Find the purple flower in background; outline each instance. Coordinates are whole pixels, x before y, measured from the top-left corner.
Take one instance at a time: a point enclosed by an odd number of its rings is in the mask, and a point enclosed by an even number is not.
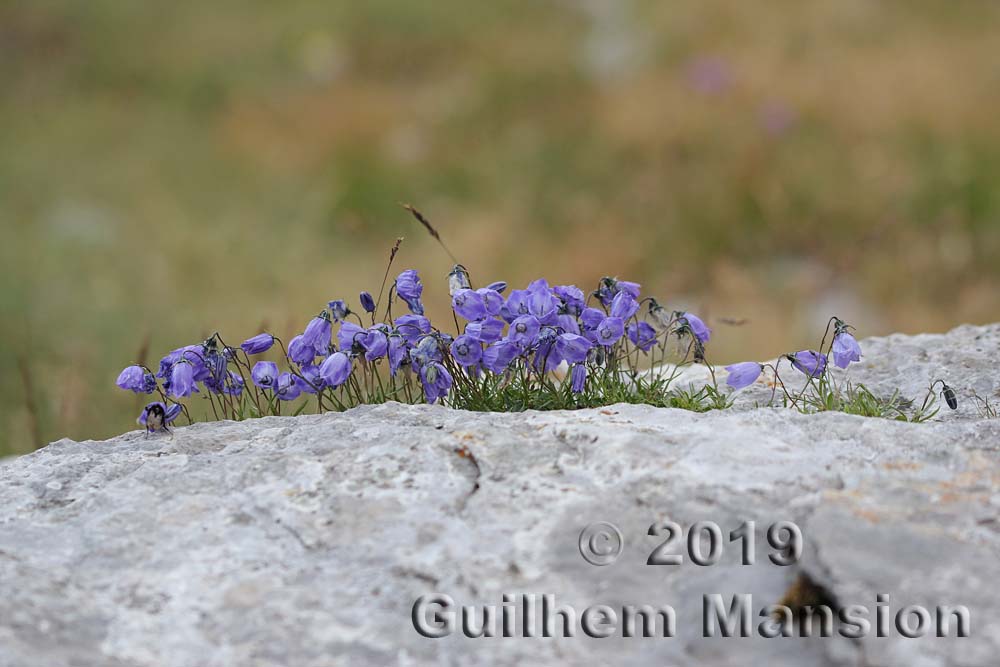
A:
[[[345,383],[352,371],[352,364],[350,359],[346,353],[337,351],[326,358],[319,368],[319,374],[328,386],[336,388]]]
[[[460,316],[469,321],[474,321],[482,319],[487,316],[487,312],[483,297],[475,291],[468,289],[460,289],[454,293],[452,300],[452,306],[454,311]]]
[[[262,353],[270,349],[274,342],[274,337],[270,334],[266,333],[262,333],[248,339],[241,343],[240,347],[247,355]]]
[[[317,355],[323,355],[327,354],[331,340],[332,330],[332,325],[328,313],[324,311],[319,315],[312,319],[306,327],[302,335],[304,343],[313,347]]]
[[[640,284],[628,281],[622,281],[609,277],[605,277],[600,281],[598,289],[594,293],[605,307],[610,306],[615,296],[623,291],[630,294],[634,298],[638,300],[640,292]]]
[[[704,95],[717,95],[727,92],[733,85],[733,73],[728,63],[723,59],[716,57],[700,57],[690,62],[686,67],[684,74],[688,84],[696,91]]]
[[[121,372],[116,381],[116,385],[123,389],[132,391],[136,393],[151,393],[156,387],[156,379],[153,375],[140,366],[133,365],[126,368]]]
[[[334,321],[342,322],[351,311],[343,300],[333,300],[328,303],[328,305]],[[325,350],[320,354],[325,354],[326,350]]]
[[[577,319],[574,315],[568,314],[561,314],[557,316],[555,325],[556,327],[566,333],[581,334],[581,330]]]
[[[431,325],[429,319],[420,315],[406,314],[395,319],[394,324],[397,332],[404,337],[405,340],[412,345],[416,343],[422,336],[431,332]]]
[[[734,389],[740,389],[751,385],[756,381],[763,371],[763,367],[760,363],[754,362],[742,362],[724,367],[728,371],[727,384]]]
[[[575,393],[581,393],[584,391],[588,373],[586,366],[583,364],[577,364],[573,366],[570,377],[571,381],[571,390]]]
[[[785,103],[778,101],[770,101],[759,108],[758,115],[758,120],[763,130],[769,135],[773,137],[778,137],[793,129],[797,121],[797,116],[795,110]]]
[[[699,317],[691,313],[684,312],[679,314],[679,321],[686,325],[692,335],[701,343],[706,343],[710,340],[711,331]]]
[[[528,290],[513,290],[508,297],[503,310],[504,316],[509,322],[521,316],[529,315],[529,301],[531,294]]]
[[[359,296],[362,307],[367,313],[374,313],[376,309],[376,304],[371,294],[366,291],[362,291]]]
[[[316,356],[316,351],[314,347],[307,342],[304,336],[300,334],[294,337],[290,342],[288,348],[288,358],[295,363],[301,365],[311,364]]]
[[[270,389],[274,388],[279,373],[276,363],[268,361],[258,361],[254,366],[251,372],[251,378],[254,384],[263,389]]]
[[[502,340],[494,343],[488,346],[483,353],[482,362],[485,367],[491,371],[498,374],[504,372],[513,360],[520,352],[518,345],[512,341]]]
[[[787,355],[787,357],[795,368],[809,377],[814,378],[822,374],[826,370],[827,362],[827,356],[819,352],[812,350],[803,350],[791,355]]]
[[[181,398],[186,397],[197,391],[194,378],[194,366],[189,362],[182,360],[174,364],[171,373],[169,394],[175,398]]]
[[[504,304],[504,299],[498,291],[488,288],[482,288],[475,291],[482,298],[485,310],[490,316],[496,316],[500,314]]]
[[[624,334],[624,325],[621,318],[613,317],[606,317],[597,328],[594,333],[597,343],[604,346],[610,346],[617,342]]]
[[[278,398],[285,401],[293,400],[301,395],[301,389],[296,377],[287,371],[278,376],[275,387],[275,393]]]
[[[222,393],[229,395],[238,396],[242,394],[245,385],[243,378],[237,373],[231,370],[227,371],[227,378],[222,384],[221,389]]]
[[[325,381],[320,374],[319,370],[319,366],[313,365],[307,365],[300,369],[301,378],[297,378],[301,391],[314,394],[326,387]]]
[[[397,334],[391,334],[388,338],[388,351],[387,353],[389,362],[390,374],[394,377],[402,363],[407,360],[407,352],[406,339]]]
[[[441,363],[434,361],[422,367],[420,373],[421,381],[424,389],[425,397],[428,403],[434,403],[440,398],[446,397],[453,383],[453,378],[447,370]]]
[[[835,365],[842,369],[847,368],[851,362],[856,362],[861,360],[861,348],[854,336],[846,330],[842,330],[835,335],[832,346],[832,353]]]
[[[648,352],[657,341],[657,335],[655,330],[651,325],[644,321],[630,324],[627,328],[627,334],[630,341],[637,347],[644,352]]]
[[[585,330],[596,330],[604,320],[606,317],[605,313],[598,309],[594,308],[585,308],[580,315],[580,320]]]
[[[504,292],[507,288],[507,283],[503,281],[498,281],[489,284],[485,289],[488,289],[495,292],[500,293]]]
[[[483,354],[481,343],[471,336],[467,335],[462,335],[455,339],[451,346],[451,353],[456,362],[462,366],[467,367],[477,365],[482,358]]]
[[[468,323],[465,328],[465,334],[482,343],[488,344],[499,340],[502,336],[505,323],[501,320],[492,318],[488,318],[480,321]]]
[[[356,351],[356,347],[360,348],[360,341],[366,334],[366,330],[360,326],[351,322],[343,321],[337,334],[338,348],[346,352]]]
[[[359,338],[359,343],[365,351],[365,356],[366,360],[371,361],[378,359],[386,355],[388,346],[388,340],[386,331],[387,327],[383,324],[379,324],[370,328],[364,336]]]
[[[419,315],[424,315],[424,310],[421,298],[423,287],[418,274],[416,270],[409,269],[402,272],[397,278],[395,282],[397,295],[406,302],[412,313]]]
[[[568,363],[573,364],[579,363],[585,361],[589,351],[592,347],[592,343],[586,338],[582,336],[570,333],[563,333],[556,338],[555,345],[555,353],[559,360],[564,360]]]
[[[536,340],[540,330],[540,323],[538,319],[531,315],[524,315],[517,318],[511,323],[508,335],[508,339],[525,347],[532,345]]]
[[[632,317],[639,308],[639,304],[636,300],[629,292],[621,291],[613,298],[610,310],[611,316],[620,318],[624,321]]]

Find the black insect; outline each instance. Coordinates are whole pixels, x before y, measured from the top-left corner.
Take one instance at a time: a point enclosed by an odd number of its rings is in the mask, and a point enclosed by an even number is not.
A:
[[[166,421],[166,412],[160,403],[153,403],[147,407],[146,414],[146,428],[147,432],[156,432],[160,430],[169,431]]]

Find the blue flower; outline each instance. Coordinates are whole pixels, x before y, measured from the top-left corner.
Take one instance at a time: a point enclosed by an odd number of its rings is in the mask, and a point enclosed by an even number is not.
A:
[[[588,373],[586,366],[581,363],[573,366],[571,373],[571,390],[575,393],[581,393],[584,391]]]
[[[420,376],[424,391],[427,403],[434,403],[440,398],[446,397],[453,383],[453,378],[444,366],[440,363],[435,361],[421,367]]]
[[[391,334],[388,338],[388,351],[387,355],[389,361],[390,375],[395,376],[398,370],[403,363],[408,361],[408,352],[406,340],[399,334]]]
[[[359,296],[361,304],[364,310],[368,313],[374,313],[376,309],[376,305],[374,300],[371,294],[366,291],[362,291]]]
[[[416,270],[409,269],[400,273],[395,282],[397,295],[406,302],[412,313],[419,315],[424,315],[424,309],[421,299],[423,287],[418,274]]]
[[[350,359],[346,353],[337,351],[326,358],[319,368],[319,374],[327,385],[335,388],[340,386],[346,382],[352,371],[352,364]]]
[[[482,343],[488,344],[497,341],[502,337],[504,326],[504,321],[492,318],[488,318],[483,320],[468,323],[465,328],[465,334]]]
[[[440,362],[443,358],[441,344],[435,335],[429,335],[420,339],[416,346],[410,350],[410,359],[421,366],[434,362]]]
[[[613,298],[610,310],[611,316],[620,318],[625,321],[632,317],[639,308],[639,304],[636,300],[629,292],[621,291]]]
[[[341,323],[337,337],[339,350],[347,352],[357,351],[361,350],[360,341],[366,334],[366,330],[360,326],[351,322],[345,321]]]
[[[763,371],[763,367],[760,363],[754,362],[742,362],[724,367],[728,371],[727,384],[734,389],[740,389],[751,385],[756,381]]]
[[[194,378],[194,368],[193,364],[184,360],[181,360],[174,364],[171,373],[169,394],[175,398],[181,398],[186,397],[197,391]]]
[[[268,361],[258,361],[254,366],[251,372],[251,378],[254,384],[263,389],[273,389],[276,384],[278,376],[278,368],[276,363]]]
[[[630,324],[627,328],[627,335],[630,341],[637,347],[644,352],[648,352],[657,341],[657,335],[655,330],[651,325],[643,321]]]
[[[288,372],[284,372],[279,375],[276,382],[275,393],[278,398],[285,401],[293,400],[301,395],[301,388],[295,376]]]
[[[317,353],[314,347],[308,343],[304,336],[301,334],[296,336],[289,342],[288,351],[288,358],[295,363],[299,365],[307,365],[312,363]]]
[[[327,386],[319,371],[319,366],[313,365],[307,365],[300,369],[301,378],[297,378],[301,390],[311,394],[315,394]]]
[[[132,391],[136,393],[152,393],[156,387],[156,379],[154,375],[138,365],[134,365],[126,368],[121,372],[116,381],[117,386],[123,389]]]
[[[678,318],[682,325],[682,327],[686,326],[687,330],[699,341],[704,344],[710,340],[711,331],[699,317],[691,313],[684,312],[678,314]]]
[[[582,290],[574,285],[555,286],[552,291],[562,302],[562,311],[571,315],[579,315],[585,307],[585,296]]]
[[[835,335],[832,346],[832,353],[835,365],[842,369],[847,368],[851,362],[856,362],[861,360],[861,348],[854,336],[846,330],[842,330]]]
[[[364,336],[359,338],[359,342],[361,346],[365,351],[365,356],[366,360],[371,361],[378,359],[386,355],[388,347],[387,328],[383,323],[370,328]]]
[[[455,339],[450,348],[452,356],[458,364],[464,367],[474,366],[478,364],[482,358],[483,354],[481,343],[471,336],[466,334]]]
[[[592,347],[592,343],[586,338],[582,336],[570,333],[563,333],[556,338],[555,345],[555,353],[559,360],[564,360],[571,365],[585,361],[589,351]]]
[[[529,347],[535,343],[541,327],[539,320],[532,315],[522,315],[514,320],[511,324],[507,337],[510,340],[519,344],[524,348]]]
[[[304,344],[311,346],[318,355],[324,355],[328,353],[331,340],[332,328],[330,317],[325,310],[319,315],[312,319],[306,327],[302,335]]]
[[[498,291],[488,288],[481,288],[475,291],[482,299],[487,314],[493,316],[500,315],[504,305],[504,299]]]
[[[482,359],[483,366],[495,373],[499,374],[505,371],[513,360],[521,353],[518,344],[514,342],[506,340],[501,340],[491,344],[485,349]]]
[[[597,329],[606,317],[605,313],[598,309],[590,307],[584,309],[580,315],[580,320],[585,330],[593,331]]]
[[[270,334],[264,332],[244,341],[239,347],[248,355],[262,353],[270,349],[274,342],[274,337]]]
[[[423,335],[429,334],[431,330],[431,325],[429,319],[420,315],[407,314],[399,317],[394,320],[394,325],[397,332],[411,345],[415,345]]]
[[[460,316],[469,321],[474,321],[482,319],[487,316],[487,312],[483,297],[478,293],[470,289],[460,289],[454,293],[452,300],[452,306],[454,311]]]
[[[500,293],[504,292],[507,288],[507,283],[503,281],[498,281],[489,284],[485,289],[488,289],[495,292]]]
[[[814,378],[823,374],[826,369],[827,363],[827,356],[819,352],[812,350],[804,350],[786,356],[795,368],[809,377]]]
[[[610,346],[617,342],[624,334],[624,324],[621,318],[615,317],[606,317],[592,334],[596,337],[596,342],[603,346]]]

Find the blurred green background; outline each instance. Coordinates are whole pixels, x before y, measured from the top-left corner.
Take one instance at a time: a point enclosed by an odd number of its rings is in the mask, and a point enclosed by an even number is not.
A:
[[[219,330],[231,344],[266,327],[283,336],[294,334],[329,299],[377,289],[392,241],[406,236],[397,266],[420,269],[431,316],[445,314],[448,260],[397,205],[407,200],[426,212],[477,281],[505,279],[520,287],[536,276],[590,286],[605,273],[639,281],[669,306],[690,306],[717,329],[709,354],[717,362],[767,357],[815,343],[830,313],[853,320],[862,335],[943,330],[959,323],[1000,320],[1000,3],[988,1],[856,0],[739,2],[638,0],[436,0],[148,2],[35,0],[0,4],[0,219],[5,241],[0,247],[0,453],[22,452],[59,437],[99,438],[133,428],[140,400],[113,387],[118,370],[141,357],[153,365],[163,353]],[[726,326],[719,318],[749,319],[743,327]]]

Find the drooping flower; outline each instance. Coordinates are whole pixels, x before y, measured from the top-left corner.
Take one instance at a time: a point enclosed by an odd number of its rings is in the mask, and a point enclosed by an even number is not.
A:
[[[754,362],[741,362],[724,367],[728,371],[727,384],[734,389],[740,389],[751,385],[756,381],[763,371],[763,367],[760,363]]]
[[[156,387],[156,377],[141,366],[133,365],[126,368],[121,372],[116,381],[116,385],[120,388],[138,393],[152,393]]]
[[[258,361],[254,366],[251,372],[251,379],[256,386],[262,389],[273,389],[276,385],[278,374],[279,374],[277,364],[270,361]]]
[[[638,300],[640,292],[640,284],[628,281],[621,281],[611,277],[604,277],[600,282],[598,288],[594,293],[605,307],[610,306],[615,296],[622,292],[628,292],[634,299]]]
[[[478,293],[470,289],[460,289],[454,293],[452,300],[452,306],[455,313],[467,320],[474,321],[482,319],[487,316],[487,312],[483,297]]]
[[[508,340],[500,340],[489,345],[483,353],[482,362],[484,367],[497,374],[504,372],[513,360],[520,352],[518,344]]]
[[[342,351],[348,352],[360,350],[360,341],[366,334],[366,330],[360,326],[351,322],[343,321],[337,334],[338,348]]]
[[[296,336],[289,342],[288,351],[288,358],[295,363],[299,365],[307,365],[312,363],[317,353],[314,347],[308,343],[304,336],[301,334]]]
[[[586,366],[581,363],[573,366],[571,373],[571,390],[575,393],[581,393],[584,391],[588,373]]]
[[[488,288],[481,288],[475,291],[482,299],[487,314],[494,316],[500,315],[502,309],[504,305],[504,299],[498,291]]]
[[[407,314],[399,317],[394,320],[394,324],[397,332],[411,345],[415,345],[423,335],[430,333],[431,329],[431,325],[429,319],[421,315]]]
[[[639,305],[635,298],[627,291],[621,291],[613,298],[610,310],[611,316],[620,318],[625,321],[632,317],[639,309]]]
[[[685,312],[679,314],[678,320],[685,325],[692,335],[701,343],[706,343],[710,340],[711,331],[699,317],[691,313]]]
[[[613,317],[606,317],[592,334],[596,337],[596,342],[603,346],[610,346],[617,342],[624,334],[624,324],[621,318]]]
[[[856,362],[861,360],[861,348],[854,336],[846,330],[842,330],[835,335],[832,346],[832,355],[836,366],[842,369],[847,368],[851,362]]]
[[[319,368],[319,374],[328,386],[336,388],[345,383],[352,371],[352,364],[350,358],[344,352],[338,351],[326,358]]]
[[[523,315],[518,317],[511,323],[508,335],[508,339],[519,344],[523,347],[529,347],[535,342],[539,333],[541,325],[538,319],[532,315]]]
[[[197,391],[194,378],[194,368],[193,364],[185,360],[181,360],[174,364],[171,372],[169,394],[175,398],[181,398],[186,397]]]
[[[651,325],[644,321],[629,324],[627,328],[627,335],[630,341],[637,347],[644,352],[648,352],[657,341],[657,335],[655,330]]]
[[[471,336],[466,334],[455,339],[450,348],[452,356],[458,364],[464,367],[474,366],[478,364],[482,358],[483,354],[481,343]]]
[[[319,371],[319,366],[313,365],[302,366],[300,370],[301,377],[297,379],[302,391],[312,394],[316,394],[326,386],[325,381]]]
[[[376,304],[371,294],[366,291],[362,291],[359,296],[362,307],[367,313],[374,313],[376,309]]]
[[[400,273],[395,282],[397,295],[406,302],[412,313],[419,315],[424,315],[424,309],[421,299],[423,287],[418,274],[416,270],[409,269]]]
[[[437,335],[427,335],[420,339],[415,347],[410,350],[410,358],[417,364],[422,366],[434,362],[440,362],[443,358],[441,341],[437,337]]]
[[[323,355],[327,354],[331,340],[332,330],[332,326],[329,315],[325,310],[319,315],[312,319],[306,327],[302,335],[304,343],[313,347],[317,355]]]
[[[288,401],[293,400],[301,395],[301,388],[295,376],[288,372],[284,372],[278,376],[275,387],[275,395],[281,400]]]
[[[482,343],[488,344],[497,341],[502,337],[504,325],[504,321],[493,318],[488,318],[483,320],[468,323],[465,328],[465,334]]]
[[[559,360],[564,360],[570,364],[576,364],[585,361],[593,343],[583,336],[570,333],[562,333],[555,339],[555,354]]]
[[[380,358],[386,355],[388,347],[388,340],[386,331],[387,327],[383,323],[369,328],[364,336],[359,338],[359,343],[365,351],[365,357],[369,362]]]
[[[427,403],[434,403],[440,398],[446,397],[453,383],[453,378],[444,366],[440,363],[435,361],[421,367],[420,376],[424,391]]]
[[[235,371],[229,370],[227,373],[227,378],[222,384],[221,390],[223,394],[238,396],[242,394],[245,382],[243,378],[237,373]]]
[[[262,353],[270,349],[274,342],[274,337],[268,333],[262,333],[248,339],[241,343],[240,347],[247,355]]]
[[[814,378],[820,376],[826,370],[827,362],[827,356],[819,352],[812,350],[804,350],[786,356],[795,368],[809,377]]]
[[[391,334],[388,338],[388,355],[390,374],[394,377],[400,367],[407,359],[407,348],[406,339],[399,334]]]
[[[588,307],[583,310],[580,315],[580,320],[585,330],[596,330],[599,325],[603,322],[606,317],[605,313],[596,308]]]
[[[573,315],[566,313],[557,316],[555,327],[566,333],[581,334],[581,330],[577,318]]]
[[[344,320],[351,311],[344,300],[338,300],[340,299],[328,302],[328,306],[332,315],[334,321],[340,322]]]

